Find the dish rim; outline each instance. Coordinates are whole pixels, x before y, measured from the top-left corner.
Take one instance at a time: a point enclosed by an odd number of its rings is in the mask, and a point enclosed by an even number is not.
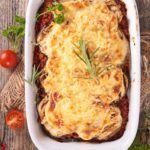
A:
[[[125,2],[127,9],[127,17],[129,21],[130,44],[131,56],[131,68],[130,72],[131,82],[129,106],[129,118],[126,129],[122,137],[114,141],[100,143],[96,143],[92,144],[93,143],[77,142],[73,142],[65,143],[67,142],[62,143],[49,138],[44,134],[43,133],[39,126],[41,125],[37,122],[36,115],[36,105],[33,101],[32,99],[34,99],[35,95],[34,91],[31,86],[27,83],[25,83],[25,92],[26,112],[28,128],[32,140],[39,150],[46,150],[49,146],[54,150],[61,150],[66,149],[64,150],[69,150],[69,146],[73,146],[75,150],[85,150],[83,149],[90,150],[96,150],[100,148],[102,148],[106,150],[116,150],[121,148],[123,150],[127,149],[132,143],[135,137],[137,131],[139,119],[140,105],[140,89],[141,73],[140,62],[141,64],[140,53],[140,37],[139,20],[137,8],[135,0],[122,0]],[[27,8],[26,19],[25,43],[25,79],[27,79],[31,76],[32,68],[33,54],[34,46],[33,41],[34,43],[34,33],[35,19],[36,13],[41,4],[42,4],[43,0],[32,0],[31,2],[30,0]],[[35,122],[35,126],[33,125]]]

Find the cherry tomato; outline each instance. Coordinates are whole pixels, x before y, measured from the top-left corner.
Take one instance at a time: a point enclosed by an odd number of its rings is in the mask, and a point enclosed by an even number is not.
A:
[[[0,64],[2,67],[11,69],[15,67],[17,64],[17,54],[14,52],[10,50],[6,50],[0,53]]]
[[[6,150],[6,146],[3,142],[1,145],[1,150]]]
[[[24,125],[25,119],[23,114],[24,113],[16,109],[11,109],[13,110],[10,110],[7,114],[5,119],[6,123],[8,126],[9,127],[12,129],[18,129],[23,127]]]

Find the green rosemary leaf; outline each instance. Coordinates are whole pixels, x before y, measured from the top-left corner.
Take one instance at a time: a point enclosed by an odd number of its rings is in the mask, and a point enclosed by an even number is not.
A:
[[[26,80],[25,78],[25,81],[31,85],[33,88],[35,85],[35,83],[39,77],[41,75],[42,71],[39,72],[39,67],[36,68],[34,64],[32,71],[32,74],[30,79]]]
[[[79,49],[79,46],[74,43],[71,44],[73,44],[75,48]]]
[[[82,39],[80,40],[79,41],[79,49],[85,59],[88,59],[86,46],[84,41]]]
[[[85,60],[74,50],[74,52],[78,58],[84,62],[86,64]]]
[[[92,54],[90,58],[90,60],[91,62],[93,58],[99,49],[99,46]]]
[[[97,71],[98,76],[101,76],[105,71],[109,71],[111,69],[116,67],[114,66],[110,64],[111,65],[107,65],[103,67],[98,68]]]
[[[80,56],[75,50],[76,53],[74,54],[76,54],[79,59],[80,57],[80,61],[81,59],[86,65],[87,70],[90,74],[91,78],[95,78],[96,77],[96,73],[95,68],[91,61],[91,58],[88,52],[85,41],[84,42],[83,39],[79,40],[79,48],[76,44],[72,44],[75,45],[76,49],[77,47],[80,52],[82,56]]]

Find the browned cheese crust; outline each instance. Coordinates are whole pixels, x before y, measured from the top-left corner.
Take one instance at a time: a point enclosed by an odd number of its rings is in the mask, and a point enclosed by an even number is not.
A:
[[[126,125],[128,121],[129,105],[127,94],[121,99],[121,100],[113,104],[114,105],[119,107],[121,112],[122,120],[122,124],[120,130],[113,136],[106,141],[112,141],[117,139],[121,137],[123,134],[126,128]],[[122,12],[123,16],[121,22],[119,23],[119,27],[129,41],[128,19],[127,21],[127,10],[125,4],[120,0],[116,0],[116,2]],[[37,36],[41,30],[45,29],[51,22],[53,18],[52,14],[51,13],[47,13],[39,18],[36,23],[35,27],[36,35],[34,36],[38,37]],[[40,50],[39,46],[35,46],[34,55],[34,59],[33,57],[34,63],[34,65],[39,66],[41,71],[43,69],[45,65],[47,60],[47,56],[40,52]],[[78,134],[75,133],[63,136],[58,138],[53,136],[48,132],[47,131],[44,126],[41,125],[46,134],[52,138],[62,142],[67,141],[73,141],[71,140],[78,141],[85,141],[80,138],[79,138]],[[40,99],[43,99],[46,95],[46,93],[43,88],[41,83],[46,77],[46,73],[45,75],[41,77],[37,80],[38,94]],[[125,73],[127,77],[129,82],[130,82],[129,75],[129,59],[129,55],[122,67],[123,68],[123,72]],[[44,12],[47,8],[47,7],[52,5],[52,0],[45,0],[38,12],[39,13],[40,13]],[[104,141],[102,140],[93,139],[88,141],[89,142],[97,142],[99,143]],[[111,10],[111,5],[110,8]]]

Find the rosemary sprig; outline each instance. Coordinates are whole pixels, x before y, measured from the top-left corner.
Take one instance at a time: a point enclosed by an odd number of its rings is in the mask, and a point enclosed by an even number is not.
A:
[[[56,1],[53,3],[53,6],[49,6],[46,11],[37,15],[36,18],[37,19],[42,16],[46,14],[51,12],[53,14],[54,18],[54,22],[58,24],[59,24],[63,23],[65,19],[64,14],[64,9],[61,3],[60,3]]]
[[[109,69],[114,69],[115,67],[115,66],[111,64],[107,64],[109,65],[104,65],[106,66],[102,67],[97,68],[96,72],[98,76],[100,76],[104,74],[105,72],[111,70]]]
[[[39,72],[39,67],[36,68],[34,64],[32,71],[32,75],[31,78],[27,80],[25,78],[25,81],[29,84],[34,88],[35,88],[35,84],[40,75],[41,75],[42,71]]]
[[[92,61],[94,56],[99,49],[98,47],[91,55],[90,55],[87,48],[87,45],[83,39],[79,40],[79,41],[78,45],[74,44],[73,45],[78,49],[81,54],[81,56],[75,49],[74,52],[79,59],[86,65],[87,70],[90,74],[91,79],[92,78],[96,78],[97,74],[96,73],[96,69],[93,63],[93,61]]]

